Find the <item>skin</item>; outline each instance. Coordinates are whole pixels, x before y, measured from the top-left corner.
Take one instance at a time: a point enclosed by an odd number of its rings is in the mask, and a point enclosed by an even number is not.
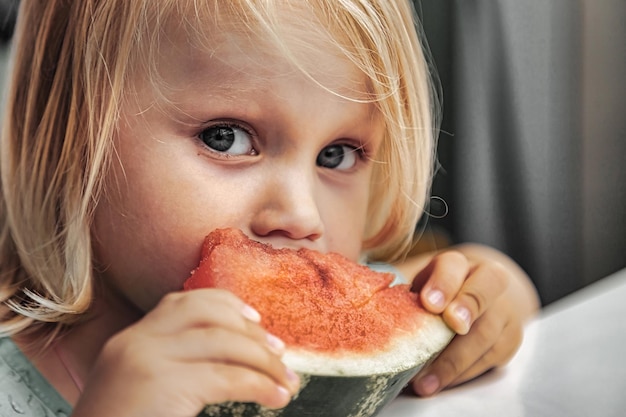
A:
[[[106,181],[106,194],[96,209],[93,234],[97,271],[96,297],[88,319],[76,326],[43,355],[29,355],[35,364],[67,400],[75,406],[73,416],[195,416],[205,404],[226,401],[254,401],[269,407],[283,407],[299,387],[298,379],[280,360],[285,346],[259,326],[259,315],[230,293],[213,289],[180,292],[183,282],[197,264],[203,237],[217,227],[238,227],[254,239],[281,247],[306,247],[324,252],[335,251],[356,261],[361,253],[372,164],[385,129],[372,105],[343,99],[319,87],[255,38],[221,33],[214,35],[215,51],[201,53],[173,35],[170,44],[160,51],[160,74],[168,87],[157,94],[140,76],[132,82],[137,93],[124,104],[115,141],[116,155]],[[414,277],[414,286],[430,310],[442,316],[459,335],[445,352],[414,382],[415,391],[424,396],[471,378],[496,365],[505,363],[519,346],[523,322],[539,305],[527,277],[513,262],[494,251],[466,247],[446,252],[420,255],[398,266],[407,277]],[[363,76],[322,39],[315,39],[310,69],[317,81],[339,93],[365,95]],[[458,308],[465,308],[467,320],[459,320]],[[68,371],[74,372],[82,393]],[[227,143],[231,133],[236,141]]]
[[[527,274],[509,257],[487,246],[475,244],[463,244],[441,251],[436,251],[415,256],[396,266],[404,276],[412,279],[414,290],[419,292],[421,300],[429,311],[440,314],[457,335],[443,352],[413,380],[411,387],[416,394],[423,396],[431,396],[446,388],[461,384],[479,376],[492,368],[504,365],[513,357],[521,343],[525,323],[535,315],[540,307],[539,297]]]
[[[166,81],[168,104],[153,105],[157,99],[150,86],[137,79],[138,100],[129,101],[123,110],[116,145],[116,158],[108,179],[106,197],[97,208],[93,235],[102,283],[93,319],[65,338],[65,349],[78,351],[79,333],[98,327],[112,328],[112,336],[93,344],[94,353],[75,368],[89,379],[75,409],[75,415],[92,415],[106,403],[106,415],[137,415],[150,409],[150,415],[179,416],[195,415],[204,404],[226,401],[254,401],[270,407],[284,406],[298,387],[297,377],[280,363],[281,342],[266,334],[243,303],[227,292],[213,290],[178,292],[199,260],[199,250],[205,235],[217,227],[238,227],[254,239],[280,247],[306,247],[324,252],[335,251],[356,261],[360,257],[374,156],[383,136],[384,125],[377,119],[374,106],[344,99],[321,88],[271,51],[240,36],[216,36],[216,51],[212,54],[186,49],[187,42],[174,40],[161,54],[160,73]],[[338,92],[366,94],[364,78],[351,63],[328,52],[315,59],[324,72],[313,72],[318,81]],[[223,149],[224,132],[234,135],[235,141]],[[338,152],[338,158],[323,157],[328,152]],[[331,47],[319,44],[320,51]]]

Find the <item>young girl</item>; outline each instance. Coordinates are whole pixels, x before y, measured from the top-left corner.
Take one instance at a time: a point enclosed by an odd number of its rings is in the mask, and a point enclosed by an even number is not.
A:
[[[284,407],[300,385],[297,376],[281,363],[282,342],[262,329],[256,312],[230,293],[212,289],[180,292],[183,282],[198,262],[203,237],[217,227],[238,227],[253,238],[278,246],[338,252],[356,261],[401,261],[408,250],[429,189],[433,163],[436,104],[423,49],[415,29],[412,10],[407,0],[233,0],[25,0],[20,8],[14,47],[13,71],[3,124],[0,259],[0,414],[99,416],[195,416],[206,404],[227,401],[254,401],[269,407]],[[458,335],[442,355],[412,383],[417,393],[426,395],[467,380],[507,361],[519,345],[523,321],[537,308],[537,297],[525,274],[508,258],[485,247],[472,246],[417,256],[397,265],[432,312],[440,313]]]

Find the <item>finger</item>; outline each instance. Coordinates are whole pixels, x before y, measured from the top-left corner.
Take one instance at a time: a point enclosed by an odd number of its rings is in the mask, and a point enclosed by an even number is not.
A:
[[[200,393],[200,401],[205,404],[216,404],[228,401],[241,402],[254,402],[269,408],[281,408],[287,405],[294,393],[265,374],[243,367],[227,364],[214,363],[204,366],[192,366],[186,375],[196,381],[204,381],[203,388]]]
[[[498,317],[482,316],[475,324],[471,332],[466,335],[457,335],[443,352],[425,370],[421,371],[413,383],[414,390],[418,395],[425,396],[433,395],[449,385],[465,372],[494,346],[501,334],[504,324]]]
[[[480,265],[471,271],[469,276],[463,284],[461,289],[454,299],[452,300],[443,313],[443,317],[447,324],[456,332],[460,334],[467,334],[470,329],[473,322],[482,315],[505,290],[509,281],[508,273],[503,266],[495,262],[488,262]]]
[[[509,362],[517,352],[522,340],[523,334],[521,326],[509,324],[503,330],[502,334],[497,343],[493,346],[471,366],[448,385],[450,387],[469,381],[496,367],[503,366]]]
[[[143,325],[152,332],[156,334],[175,334],[192,327],[218,326],[246,332],[251,331],[251,323],[260,323],[260,314],[229,291],[217,289],[198,289],[189,291],[171,293],[165,296],[161,301],[142,321]]]
[[[93,374],[75,410],[85,411],[84,415],[92,415],[93,404],[106,404],[109,415],[184,415],[193,416],[198,415],[205,406],[231,401],[257,403],[269,408],[281,408],[288,404],[293,394],[270,377],[253,369],[230,364],[212,362],[206,363],[155,369],[149,367],[150,372],[129,374],[127,382],[122,384],[116,384],[116,379],[106,381]],[[146,414],[146,410],[155,410],[155,412]]]
[[[168,337],[161,337],[158,341],[161,349],[165,350],[165,355],[177,362],[197,363],[202,362],[214,362],[225,363],[248,368],[267,375],[281,385],[295,391],[298,387],[298,377],[284,365],[274,347],[276,337],[268,334],[266,339],[262,344],[246,335],[222,328],[195,328],[174,338]]]
[[[456,251],[447,251],[435,256],[428,266],[416,276],[413,286],[413,291],[420,291],[420,298],[425,307],[430,311],[437,314],[442,313],[452,299],[456,296],[468,274],[470,266],[468,261],[464,255]]]
[[[280,407],[286,404],[291,394],[297,392],[299,385],[297,375],[286,368],[279,358],[263,346],[240,334],[222,329],[214,333],[207,332],[200,328],[191,328],[185,336],[175,338],[163,336],[157,338],[128,329],[112,337],[105,345],[89,378],[84,398],[87,403],[113,398],[127,400],[122,402],[128,405],[135,404],[166,410],[175,407],[179,414],[181,405],[189,406],[189,412],[182,415],[196,415],[204,404],[229,400],[254,401],[270,407]],[[157,401],[164,401],[161,407],[153,405]],[[200,360],[188,360],[193,355]],[[180,360],[183,355],[190,355],[186,359]]]

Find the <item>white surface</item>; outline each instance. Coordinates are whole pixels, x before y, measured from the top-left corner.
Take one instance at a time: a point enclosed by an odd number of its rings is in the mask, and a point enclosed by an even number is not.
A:
[[[591,416],[626,417],[626,268],[615,274],[546,307],[538,318],[528,326],[524,341],[517,354],[507,366],[462,386],[445,391],[433,398],[425,399],[408,396],[400,396],[381,412],[378,417],[446,417],[450,416],[477,417],[501,416],[508,417],[524,416],[541,417],[586,417]]]

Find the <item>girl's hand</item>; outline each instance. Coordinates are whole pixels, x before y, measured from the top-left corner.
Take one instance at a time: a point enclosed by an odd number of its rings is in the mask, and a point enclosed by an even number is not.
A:
[[[478,376],[492,368],[506,364],[514,355],[521,343],[524,322],[540,308],[536,291],[530,280],[517,264],[501,253],[490,248],[478,245],[464,245],[449,251],[410,260],[397,267],[408,277],[414,276],[413,289],[418,292],[425,307],[433,313],[440,314],[457,335],[437,359],[414,379],[412,386],[416,394],[424,396],[433,395],[442,389],[462,383]]]
[[[255,402],[273,408],[284,407],[298,388],[298,377],[280,361],[284,346],[281,341],[269,334],[260,326],[258,313],[229,292],[213,289],[200,289],[166,295],[158,306],[141,320],[110,339],[104,347],[91,374],[72,416],[143,416],[192,417],[197,415],[205,405],[227,401]]]

